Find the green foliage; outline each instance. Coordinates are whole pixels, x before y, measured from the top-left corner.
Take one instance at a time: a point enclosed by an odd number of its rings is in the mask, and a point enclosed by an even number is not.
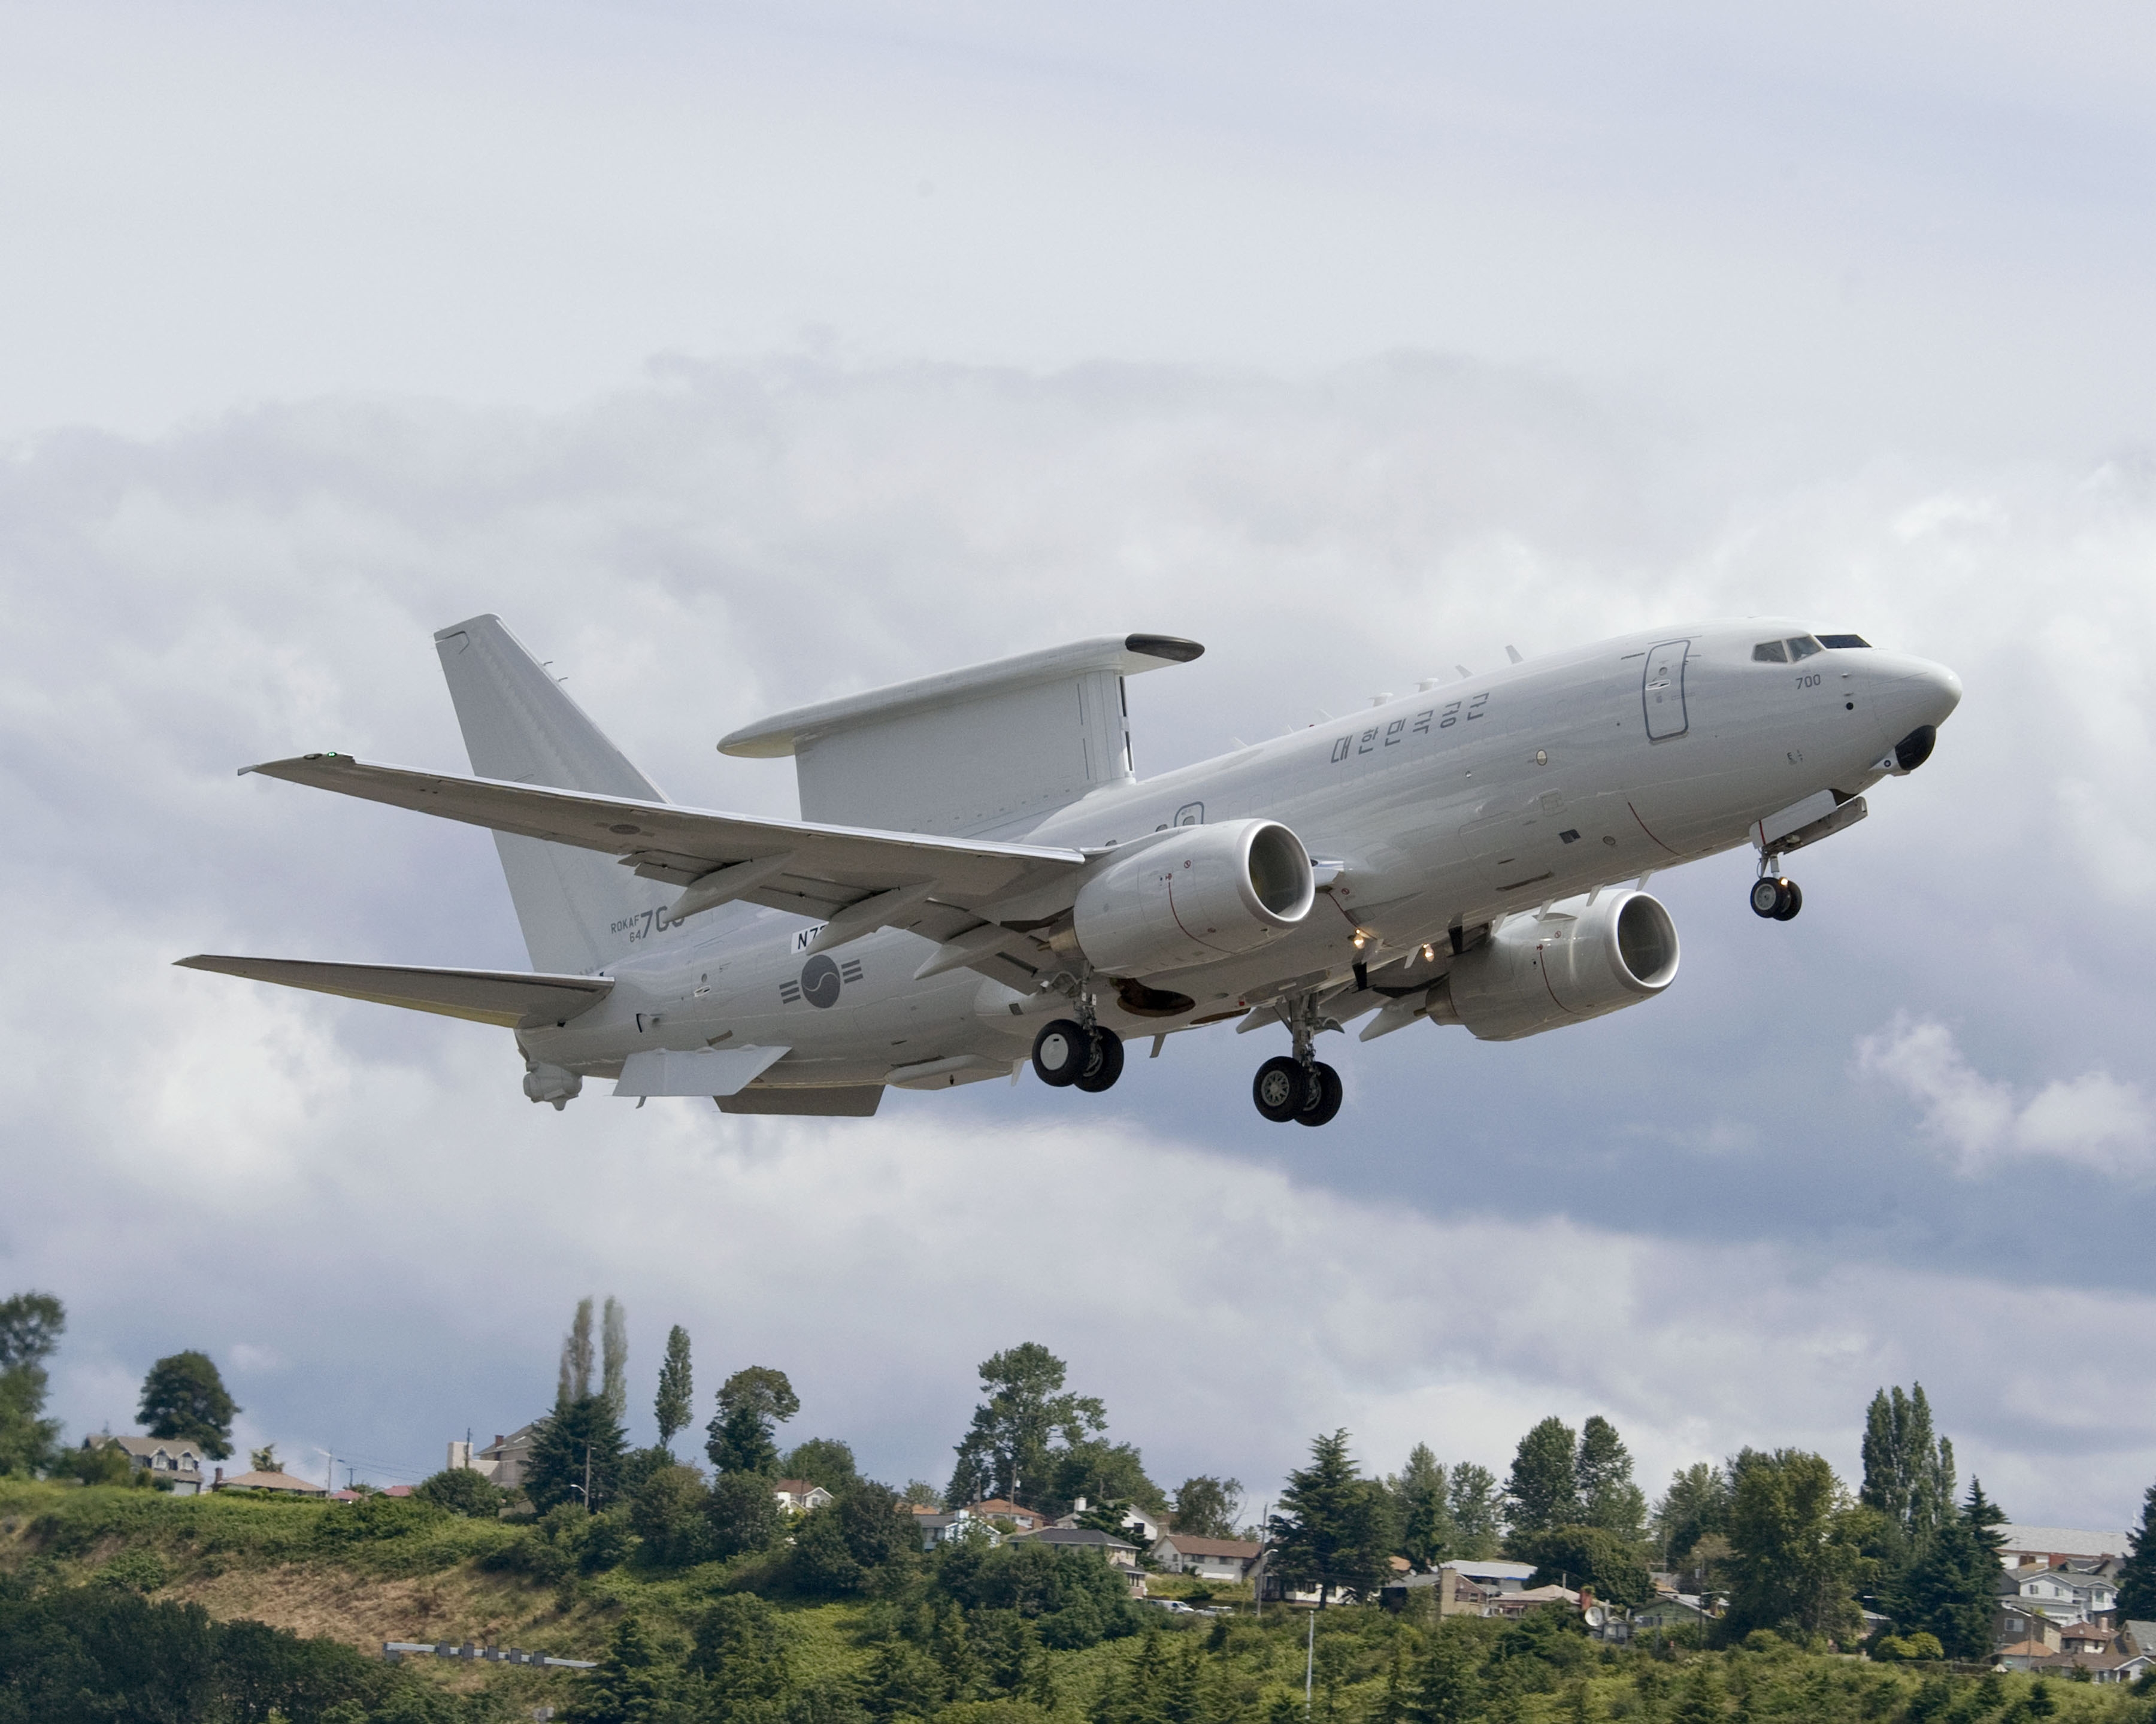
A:
[[[1057,1515],[1067,1511],[1081,1496],[1093,1505],[1139,1506],[1157,1515],[1167,1508],[1167,1496],[1145,1472],[1139,1449],[1129,1444],[1111,1444],[1101,1439],[1085,1439],[1049,1451],[1045,1490],[1029,1490],[1033,1504]]]
[[[2128,1555],[2118,1575],[2118,1613],[2122,1620],[2156,1620],[2156,1483],[2145,1491],[2141,1520],[2129,1537]]]
[[[706,1715],[729,1721],[757,1717],[760,1709],[775,1709],[784,1702],[794,1686],[784,1628],[778,1614],[767,1602],[752,1594],[733,1593],[716,1599],[697,1620],[687,1669],[703,1680]]]
[[[593,1341],[593,1300],[588,1295],[579,1301],[561,1349],[557,1395],[557,1404],[586,1399],[592,1394],[592,1375],[594,1360]]]
[[[225,1390],[215,1364],[203,1352],[189,1350],[160,1359],[146,1374],[136,1415],[151,1437],[191,1441],[209,1459],[223,1460],[233,1455],[229,1429],[239,1409]]]
[[[1065,1390],[1067,1367],[1040,1343],[1029,1342],[992,1356],[979,1367],[981,1387],[988,1398],[975,1409],[970,1428],[956,1448],[957,1460],[947,1495],[948,1501],[962,1504],[998,1496],[1009,1498],[1024,1485],[1035,1487],[1048,1483],[1052,1446],[1059,1440],[1065,1449],[1105,1429],[1107,1418],[1102,1401]]]
[[[617,1624],[605,1657],[563,1716],[574,1724],[688,1724],[682,1700],[683,1684],[680,1668],[664,1655],[639,1618],[631,1614]]]
[[[48,1389],[45,1362],[55,1351],[64,1326],[64,1313],[59,1300],[49,1294],[26,1291],[0,1302],[0,1475],[29,1475],[54,1464],[59,1423],[43,1417]]]
[[[617,1424],[626,1416],[626,1373],[628,1350],[625,1310],[612,1295],[604,1301],[602,1328],[602,1384],[600,1393]]]
[[[646,1559],[661,1567],[688,1567],[711,1559],[717,1548],[707,1512],[709,1493],[701,1475],[694,1468],[675,1465],[654,1470],[640,1483],[629,1503],[629,1523],[640,1539]]]
[[[470,1517],[497,1517],[512,1499],[513,1494],[495,1485],[471,1468],[459,1467],[443,1470],[426,1479],[414,1489],[413,1497],[451,1513]]]
[[[1521,1560],[1534,1562],[1537,1568],[1527,1583],[1532,1588],[1556,1583],[1573,1588],[1592,1587],[1597,1599],[1629,1609],[1641,1608],[1656,1596],[1642,1547],[1599,1526],[1579,1525],[1551,1528],[1541,1532],[1515,1535],[1511,1543]]]
[[[1426,1444],[1418,1444],[1411,1451],[1403,1473],[1388,1481],[1400,1533],[1398,1551],[1419,1572],[1429,1572],[1447,1557],[1455,1555],[1455,1531],[1448,1501],[1446,1470]]]
[[[1722,1467],[1712,1462],[1700,1462],[1673,1474],[1668,1489],[1655,1506],[1651,1521],[1652,1537],[1666,1564],[1681,1569],[1691,1556],[1696,1544],[1704,1534],[1727,1535],[1731,1495],[1728,1477]]]
[[[786,1455],[783,1463],[783,1476],[808,1480],[832,1492],[834,1496],[861,1482],[857,1464],[850,1444],[834,1438],[811,1438],[798,1444]]]
[[[1554,1414],[1540,1421],[1520,1439],[1506,1487],[1505,1506],[1513,1533],[1536,1532],[1557,1526],[1578,1524],[1582,1521],[1578,1487],[1576,1434]]]
[[[539,1423],[526,1466],[523,1490],[535,1508],[543,1514],[563,1504],[574,1504],[598,1511],[620,1494],[624,1444],[623,1429],[604,1396],[588,1394],[557,1405],[552,1414]]]
[[[714,1554],[722,1558],[767,1549],[780,1537],[785,1518],[775,1499],[767,1478],[759,1473],[737,1470],[721,1473],[713,1483],[706,1500],[706,1511]]]
[[[690,1337],[682,1326],[674,1325],[670,1331],[654,1399],[654,1412],[661,1447],[670,1447],[674,1436],[689,1425],[692,1417],[694,1398]]]
[[[1970,1521],[1960,1514],[1951,1514],[1932,1532],[1907,1569],[1889,1587],[1887,1606],[1899,1629],[1943,1645],[1950,1657],[1971,1660],[1983,1659],[1992,1649],[1991,1627],[2000,1571],[1997,1557],[1984,1546]]]
[[[970,1611],[1006,1612],[1032,1625],[1042,1643],[1055,1649],[1076,1650],[1134,1632],[1142,1619],[1127,1596],[1123,1582],[1097,1555],[1019,1539],[988,1549],[983,1544],[955,1541],[940,1547],[929,1570],[930,1593]]]
[[[62,1475],[71,1477],[87,1485],[130,1486],[138,1476],[125,1451],[110,1444],[100,1444],[69,1451],[54,1470]]]
[[[170,1566],[157,1551],[135,1546],[122,1550],[96,1573],[95,1580],[101,1584],[122,1587],[143,1593],[152,1593],[169,1584],[172,1577]]]
[[[1395,1541],[1389,1498],[1381,1483],[1363,1478],[1348,1451],[1348,1434],[1343,1429],[1313,1439],[1310,1465],[1291,1474],[1269,1530],[1278,1547],[1274,1564],[1283,1578],[1299,1587],[1317,1587],[1322,1607],[1336,1594],[1352,1592],[1363,1599],[1373,1599],[1390,1574],[1389,1557]]]
[[[1448,1490],[1448,1506],[1454,1529],[1455,1548],[1449,1554],[1475,1559],[1486,1559],[1495,1556],[1500,1547],[1502,1527],[1502,1503],[1496,1478],[1489,1470],[1476,1463],[1462,1462],[1452,1466]]]
[[[861,1480],[839,1493],[832,1504],[815,1508],[794,1523],[783,1578],[793,1589],[808,1597],[837,1598],[891,1591],[913,1566],[918,1539],[911,1520],[888,1485]]]
[[[727,1378],[718,1393],[716,1414],[707,1428],[706,1453],[718,1472],[754,1474],[768,1478],[778,1476],[780,1459],[774,1436],[775,1427],[798,1414],[800,1403],[784,1373],[771,1367],[749,1367]]]
[[[1575,1484],[1582,1523],[1599,1527],[1630,1544],[1640,1544],[1645,1537],[1646,1506],[1644,1496],[1633,1480],[1631,1458],[1614,1426],[1601,1414],[1590,1415],[1582,1427],[1575,1457]]]
[[[1476,1716],[1481,1690],[1475,1647],[1461,1628],[1452,1624],[1442,1624],[1415,1675],[1411,1698],[1404,1715],[1409,1724],[1466,1724]]]
[[[1929,1403],[1920,1383],[1907,1394],[1898,1387],[1878,1391],[1867,1411],[1862,1454],[1864,1475],[1858,1500],[1882,1515],[1904,1548],[1913,1552],[1954,1513],[1954,1471],[1951,1444],[1935,1434]]]
[[[1918,1631],[1905,1636],[1890,1634],[1883,1636],[1872,1645],[1870,1654],[1874,1659],[1887,1661],[1939,1660],[1948,1655],[1939,1639],[1928,1632]]]
[[[1868,1512],[1853,1506],[1825,1460],[1805,1451],[1783,1449],[1770,1455],[1748,1450],[1738,1459],[1731,1520],[1732,1593],[1724,1629],[1732,1635],[1763,1627],[1854,1642],[1861,1620],[1854,1595],[1874,1571],[1861,1547],[1871,1524]]]
[[[1207,1475],[1196,1475],[1185,1479],[1174,1493],[1171,1524],[1175,1531],[1194,1537],[1226,1539],[1236,1537],[1238,1519],[1242,1506],[1242,1487],[1239,1480]]]

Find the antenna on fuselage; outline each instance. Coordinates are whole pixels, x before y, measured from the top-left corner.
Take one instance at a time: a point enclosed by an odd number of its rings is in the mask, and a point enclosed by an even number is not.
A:
[[[1512,664],[1517,664],[1523,661],[1522,655],[1515,647],[1508,644],[1505,649],[1509,660]]]

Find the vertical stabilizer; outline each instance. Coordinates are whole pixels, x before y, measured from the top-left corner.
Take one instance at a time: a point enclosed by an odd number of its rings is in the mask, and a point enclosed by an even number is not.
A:
[[[435,641],[474,772],[483,777],[655,801],[665,800],[660,792],[630,762],[496,617],[484,614],[437,632]],[[558,973],[590,972],[605,967],[628,949],[628,921],[650,928],[643,914],[670,902],[675,889],[636,877],[608,856],[498,833],[495,842],[531,962],[537,970]]]

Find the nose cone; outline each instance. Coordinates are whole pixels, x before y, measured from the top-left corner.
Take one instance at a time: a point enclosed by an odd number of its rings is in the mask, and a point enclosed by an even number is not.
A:
[[[1948,667],[1919,658],[1881,654],[1871,668],[1875,708],[1886,740],[1901,771],[1910,772],[1929,757],[1936,741],[1937,729],[1957,708],[1964,693],[1959,678]]]
[[[1907,696],[1921,713],[1921,721],[1935,727],[1943,722],[1958,708],[1963,695],[1963,685],[1958,675],[1948,667],[1926,660],[1916,659],[1909,661],[1912,669],[1902,682]]]

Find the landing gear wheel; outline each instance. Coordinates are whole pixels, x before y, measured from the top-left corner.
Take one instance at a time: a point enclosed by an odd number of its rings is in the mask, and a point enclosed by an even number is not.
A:
[[[1343,1097],[1343,1087],[1337,1070],[1321,1061],[1313,1065],[1310,1070],[1304,1105],[1293,1116],[1302,1126],[1315,1127],[1327,1124],[1338,1113]]]
[[[1036,1036],[1031,1055],[1034,1071],[1043,1083],[1054,1087],[1069,1086],[1080,1080],[1096,1059],[1091,1037],[1081,1024],[1070,1019],[1054,1019],[1044,1026]]]
[[[1123,1041],[1115,1032],[1096,1025],[1092,1033],[1092,1055],[1074,1082],[1074,1086],[1085,1092],[1097,1093],[1111,1089],[1121,1075],[1124,1066]]]
[[[1265,1062],[1259,1069],[1253,1085],[1253,1101],[1262,1116],[1274,1123],[1284,1123],[1297,1116],[1308,1096],[1311,1085],[1303,1065],[1290,1056],[1277,1056]]]
[[[1755,881],[1748,894],[1750,906],[1755,914],[1763,919],[1790,920],[1797,914],[1802,905],[1802,893],[1793,880],[1783,876],[1762,876]]]

